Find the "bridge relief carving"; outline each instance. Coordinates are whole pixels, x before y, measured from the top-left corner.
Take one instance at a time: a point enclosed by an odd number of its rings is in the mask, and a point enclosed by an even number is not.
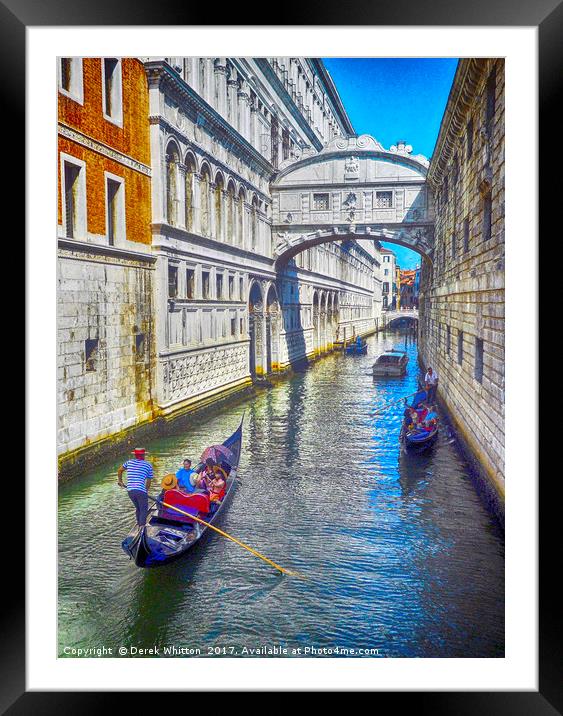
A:
[[[401,141],[387,150],[370,134],[357,137],[336,137],[320,153],[304,152],[298,161],[284,163],[271,185],[272,199],[272,230],[276,240],[275,253],[277,263],[281,264],[304,249],[327,241],[372,238],[405,246],[432,260],[434,240],[434,210],[432,194],[426,180],[428,160],[421,155],[413,155],[411,146]]]

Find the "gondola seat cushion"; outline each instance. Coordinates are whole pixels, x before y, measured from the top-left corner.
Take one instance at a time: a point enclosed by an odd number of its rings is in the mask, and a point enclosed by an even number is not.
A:
[[[209,495],[199,493],[191,494],[185,494],[178,490],[174,489],[165,492],[162,501],[192,515],[205,514],[209,513],[210,508]],[[159,516],[181,521],[189,521],[189,517],[183,515],[175,510],[170,509],[162,505],[159,510]]]

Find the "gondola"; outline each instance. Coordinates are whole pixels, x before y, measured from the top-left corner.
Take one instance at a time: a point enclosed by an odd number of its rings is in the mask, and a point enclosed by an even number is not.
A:
[[[159,503],[164,501],[213,525],[224,511],[234,492],[241,451],[243,420],[236,431],[222,444],[230,450],[232,455],[231,464],[223,459],[220,464],[227,474],[225,493],[223,499],[218,503],[210,503],[208,496],[204,493],[183,494],[178,490],[169,490],[164,493],[163,498],[149,509],[146,525],[140,529],[137,525],[122,542],[123,551],[135,562],[136,566],[146,568],[160,566],[178,558],[190,550],[202,538],[208,527],[165,506]]]
[[[351,355],[363,355],[367,354],[367,350],[368,346],[366,341],[362,339],[353,341],[345,347],[346,354]]]
[[[405,449],[411,452],[422,452],[428,449],[436,442],[439,432],[439,420],[437,416],[434,428],[430,430],[418,427],[412,430],[408,430],[407,419],[406,414],[401,428],[400,441]],[[427,395],[426,391],[420,390],[413,398],[411,404],[408,408],[416,410],[426,399]]]

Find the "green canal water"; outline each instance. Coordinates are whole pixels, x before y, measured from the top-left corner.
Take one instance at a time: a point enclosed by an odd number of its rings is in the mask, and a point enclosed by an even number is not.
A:
[[[504,541],[502,532],[477,495],[471,474],[446,426],[431,453],[412,457],[400,453],[398,441],[403,408],[400,404],[377,416],[371,414],[382,404],[416,390],[416,344],[411,338],[389,333],[370,337],[368,356],[352,357],[334,354],[244,401],[194,419],[186,431],[145,443],[159,477],[178,468],[185,455],[196,459],[206,445],[222,441],[236,428],[242,412],[246,411],[239,485],[219,526],[285,567],[303,574],[306,580],[283,576],[247,552],[216,534],[208,535],[190,554],[176,562],[153,570],[139,570],[121,549],[121,541],[134,523],[133,505],[116,483],[117,459],[60,487],[58,517],[59,553],[59,655],[66,656],[76,649],[126,649],[158,648],[162,657],[171,648],[199,655],[247,656],[246,650],[284,648],[308,657],[315,648],[335,657],[340,653],[327,650],[376,649],[378,657],[502,657],[504,653]],[[368,372],[376,356],[387,348],[406,345],[411,360],[405,378],[374,381]]]

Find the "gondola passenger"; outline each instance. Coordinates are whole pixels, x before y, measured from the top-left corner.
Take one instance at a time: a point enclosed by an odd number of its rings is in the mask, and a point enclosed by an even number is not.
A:
[[[210,488],[211,484],[216,477],[221,476],[226,482],[227,475],[224,469],[215,463],[212,458],[207,458],[204,469],[200,474],[197,482],[197,486],[205,491],[210,492]]]
[[[191,460],[187,458],[183,460],[183,467],[176,472],[176,477],[178,481],[178,486],[183,492],[190,493],[194,491],[196,485],[197,475],[196,471],[191,468]]]
[[[226,481],[225,477],[221,474],[216,474],[214,478],[210,481],[209,488],[209,496],[210,502],[220,502],[225,495],[226,489]]]

